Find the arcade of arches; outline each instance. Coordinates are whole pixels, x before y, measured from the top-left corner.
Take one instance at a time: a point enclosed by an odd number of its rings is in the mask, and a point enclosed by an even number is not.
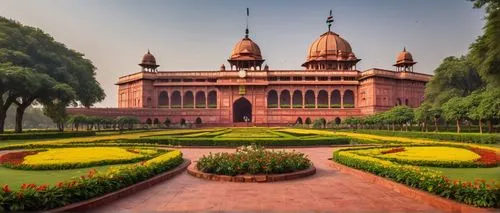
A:
[[[267,91],[267,108],[355,108],[355,99],[354,92],[349,89],[345,90],[342,94],[339,90],[336,89],[332,91],[320,90],[316,92],[313,90],[307,90],[304,92],[301,90],[293,90],[293,96],[290,95],[290,91],[285,89],[280,91],[278,96],[278,91],[274,90]]]
[[[160,108],[217,108],[217,91],[210,91],[207,93],[204,91],[196,91],[196,94],[194,96],[194,92],[189,90],[184,92],[182,96],[180,91],[174,89],[170,94],[166,91],[161,91],[158,96],[158,101],[157,101],[159,109]]]

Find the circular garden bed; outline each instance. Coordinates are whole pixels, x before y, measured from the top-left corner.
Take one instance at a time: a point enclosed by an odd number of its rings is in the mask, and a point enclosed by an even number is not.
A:
[[[151,159],[162,154],[165,150],[156,149],[138,148],[103,147],[102,147],[79,147],[75,148],[67,148],[43,149],[15,152],[5,154],[0,157],[0,164],[5,167],[16,169],[35,170],[57,170],[82,168],[105,165],[133,163]]]
[[[274,151],[265,150],[263,147],[253,145],[251,146],[244,146],[237,149],[235,153],[212,153],[199,159],[197,163],[188,168],[188,173],[196,177],[212,180],[239,182],[269,182],[287,180],[303,177],[315,174],[316,170],[305,154],[296,152]]]
[[[407,146],[403,147],[377,148],[362,149],[353,151],[351,151],[359,155],[368,156],[403,164],[422,166],[428,166],[452,168],[494,167],[498,166],[500,159],[496,152],[491,150],[472,147],[435,146]]]

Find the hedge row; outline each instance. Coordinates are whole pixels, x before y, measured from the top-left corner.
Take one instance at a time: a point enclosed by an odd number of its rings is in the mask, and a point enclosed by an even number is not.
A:
[[[217,146],[236,147],[244,145],[249,145],[253,144],[263,146],[300,146],[323,145],[337,145],[350,144],[351,139],[344,137],[316,137],[314,138],[304,138],[300,139],[296,138],[240,138],[237,139],[233,138],[150,138],[128,139],[118,140],[117,143],[138,144],[159,144],[164,145],[187,146]]]
[[[45,185],[23,184],[20,190],[13,191],[5,184],[0,191],[0,212],[9,211],[37,211],[50,209],[93,198],[112,192],[150,178],[180,165],[183,161],[181,152],[176,150],[167,153],[140,164],[135,165],[118,169],[111,169],[105,172],[95,172],[95,170],[91,170],[88,175],[58,183],[53,186]]]
[[[20,140],[39,139],[44,139],[65,138],[80,137],[95,136],[97,132],[91,131],[83,131],[81,132],[40,132],[14,133],[0,134],[0,140]]]
[[[409,132],[397,131],[375,130],[361,130],[359,129],[355,131],[358,133],[363,133],[376,135],[391,136],[395,136],[415,138],[423,138],[437,140],[462,142],[466,143],[489,144],[500,144],[500,134],[487,134],[467,133],[463,133],[459,134],[455,133],[446,133],[424,132]]]
[[[402,165],[371,157],[357,155],[348,151],[357,149],[345,149],[333,152],[333,160],[341,164],[357,169],[363,170],[392,180],[442,197],[450,199],[470,205],[481,207],[500,207],[500,189],[492,183],[490,184],[483,180],[478,182],[451,181],[447,178],[438,174],[434,171],[420,168],[415,166]]]

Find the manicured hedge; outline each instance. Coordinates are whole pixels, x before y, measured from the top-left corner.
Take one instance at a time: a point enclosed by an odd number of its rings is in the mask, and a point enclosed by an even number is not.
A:
[[[357,169],[363,170],[392,180],[409,186],[435,194],[442,197],[450,199],[470,205],[481,207],[500,207],[500,189],[492,183],[490,184],[483,180],[475,182],[451,181],[447,178],[432,170],[423,169],[415,166],[402,165],[388,161],[366,156],[361,156],[347,151],[358,150],[360,149],[344,149],[333,152],[333,160],[341,164]]]
[[[91,136],[95,136],[97,132],[91,131],[83,131],[81,132],[36,132],[18,133],[14,133],[0,134],[0,140],[20,140],[39,139],[46,139],[63,138],[82,137]]]
[[[105,172],[95,172],[95,170],[90,170],[88,175],[58,183],[54,186],[29,184],[23,184],[20,190],[14,191],[10,190],[9,186],[5,185],[0,190],[0,212],[9,211],[37,211],[50,209],[93,198],[112,192],[150,178],[180,165],[183,161],[181,152],[176,150],[167,153],[143,163],[126,167],[112,168]]]
[[[376,135],[391,136],[396,136],[414,138],[424,138],[436,140],[463,142],[466,143],[489,144],[500,144],[500,134],[489,134],[467,133],[446,133],[424,132],[415,132],[411,131],[411,132],[396,131],[376,130],[361,130],[357,129],[356,132]]]
[[[350,143],[350,139],[346,137],[315,137],[313,138],[261,138],[224,138],[150,138],[128,139],[115,141],[119,143],[138,144],[144,143],[149,144],[175,145],[182,146],[220,146],[235,147],[253,144],[263,146],[300,146],[323,145],[335,145],[348,144]]]

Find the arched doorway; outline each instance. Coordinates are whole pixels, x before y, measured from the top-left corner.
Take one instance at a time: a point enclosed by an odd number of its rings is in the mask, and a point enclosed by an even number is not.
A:
[[[242,97],[243,98],[240,98],[233,103],[233,122],[245,122],[245,117],[248,118],[248,122],[251,122],[252,118],[252,105],[247,99]]]

